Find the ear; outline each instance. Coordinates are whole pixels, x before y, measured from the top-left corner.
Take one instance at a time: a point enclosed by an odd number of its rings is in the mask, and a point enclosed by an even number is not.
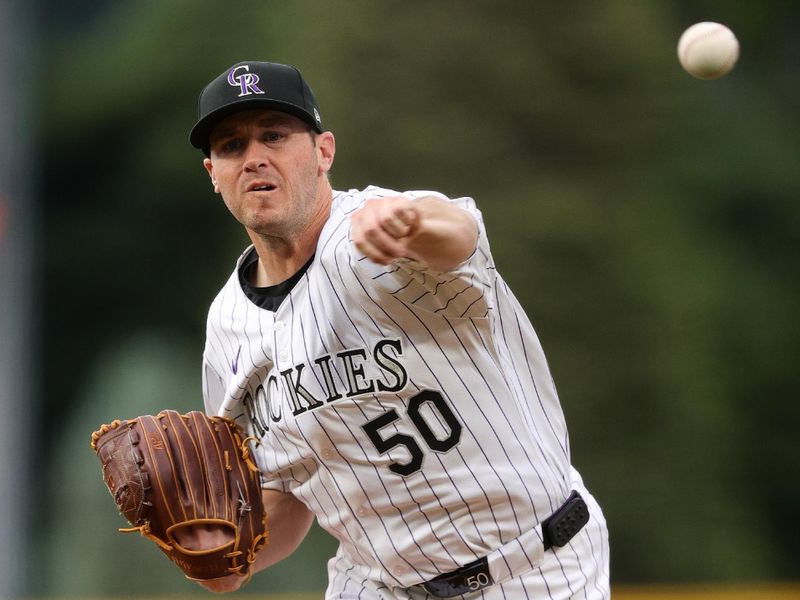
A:
[[[215,193],[220,193],[220,191],[215,178],[213,170],[213,164],[210,158],[205,158],[203,161],[203,165],[208,173],[212,183]]]
[[[335,153],[335,139],[333,133],[329,131],[327,131],[318,135],[316,139],[317,143],[317,149],[320,168],[323,173],[327,173],[331,170]]]

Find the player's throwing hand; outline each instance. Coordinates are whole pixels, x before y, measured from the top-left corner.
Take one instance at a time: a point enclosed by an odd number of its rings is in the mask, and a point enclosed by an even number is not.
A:
[[[409,244],[419,227],[420,214],[413,201],[405,195],[368,199],[363,208],[353,214],[351,224],[351,236],[354,244],[365,256],[379,264],[387,264],[398,258],[405,257],[413,258]]]

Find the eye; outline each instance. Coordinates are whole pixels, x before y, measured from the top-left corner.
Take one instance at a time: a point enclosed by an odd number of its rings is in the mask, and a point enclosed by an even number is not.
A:
[[[233,153],[239,150],[243,147],[243,143],[241,139],[235,138],[231,138],[221,142],[219,146],[219,151],[222,153]]]
[[[268,130],[270,131],[265,131],[262,137],[266,143],[276,143],[281,141],[285,136],[280,132],[273,130]]]

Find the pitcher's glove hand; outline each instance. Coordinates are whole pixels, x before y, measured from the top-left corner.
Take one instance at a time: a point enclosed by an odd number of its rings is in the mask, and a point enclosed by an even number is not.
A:
[[[91,445],[101,461],[104,480],[120,511],[133,527],[119,530],[125,532],[137,532],[153,541],[191,579],[203,582],[232,575],[248,576],[257,552],[269,541],[258,470],[251,458],[247,442],[233,421],[195,411],[182,415],[173,410],[166,410],[154,416],[148,415],[103,425],[91,435]],[[207,539],[215,540],[211,547],[202,547]]]

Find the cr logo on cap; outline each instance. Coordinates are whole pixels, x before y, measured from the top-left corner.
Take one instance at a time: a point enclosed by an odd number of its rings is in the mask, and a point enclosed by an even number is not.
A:
[[[257,74],[249,72],[249,67],[248,65],[239,65],[231,70],[228,74],[228,83],[233,87],[240,87],[241,92],[237,95],[240,97],[252,94],[265,94],[257,85],[259,78]],[[242,69],[248,73],[236,74]]]

